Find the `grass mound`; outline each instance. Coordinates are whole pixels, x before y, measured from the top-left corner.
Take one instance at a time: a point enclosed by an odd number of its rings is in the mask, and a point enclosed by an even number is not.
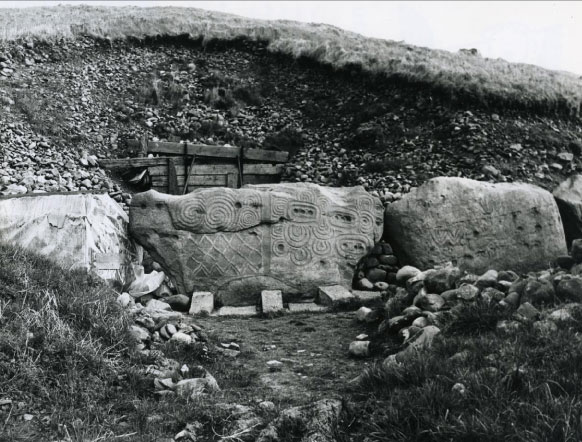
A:
[[[107,428],[107,422],[103,422],[103,405],[111,406],[111,396],[117,396],[120,389],[120,375],[128,376],[130,339],[127,332],[128,318],[115,301],[115,294],[100,282],[84,272],[66,272],[48,261],[18,249],[2,246],[0,250],[0,360],[0,398],[12,401],[9,414],[4,416],[4,436],[0,436],[0,440],[34,440],[33,434],[19,434],[23,428],[14,433],[10,429],[25,414],[32,416],[31,426],[44,427],[55,433],[84,433],[78,426]],[[77,428],[64,429],[63,423],[77,420]],[[121,401],[116,406],[123,409],[124,405]]]
[[[495,331],[492,311],[481,305],[463,310],[467,317],[462,320],[453,320],[436,339],[430,351],[413,354],[405,364],[395,365],[376,364],[365,371],[357,388],[356,396],[361,395],[361,417],[352,434],[353,440],[363,440],[364,434],[376,441],[498,441],[576,441],[582,438],[582,407],[580,382],[582,358],[582,348],[577,337],[580,326],[576,323],[553,332],[541,332],[525,324],[512,337]],[[471,332],[470,321],[476,326]]]
[[[369,38],[328,25],[249,19],[233,15],[188,8],[165,7],[161,8],[107,7],[81,5],[46,8],[4,9],[0,17],[0,40],[14,40],[32,38],[55,40],[86,35],[113,40],[118,39],[175,36],[204,41],[231,41],[244,39],[267,42],[271,51],[294,57],[311,59],[334,68],[365,72],[432,88],[453,99],[461,98],[474,100],[482,104],[527,108],[535,111],[556,112],[573,117],[580,117],[582,101],[582,80],[580,76],[566,72],[548,70],[532,65],[508,62],[502,59],[489,59],[467,51],[456,53],[419,47],[399,42]]]

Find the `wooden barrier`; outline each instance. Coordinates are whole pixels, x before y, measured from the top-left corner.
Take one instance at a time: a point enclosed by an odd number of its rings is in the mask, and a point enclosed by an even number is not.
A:
[[[129,140],[130,147],[139,148],[142,154],[164,155],[159,157],[99,160],[100,166],[114,170],[147,169],[151,182],[151,188],[158,191],[173,194],[181,194],[198,187],[225,187],[236,188],[246,184],[258,184],[279,182],[283,169],[283,164],[288,160],[288,152],[256,149],[244,149],[237,147],[204,145],[189,143],[149,142],[143,138],[139,140]]]

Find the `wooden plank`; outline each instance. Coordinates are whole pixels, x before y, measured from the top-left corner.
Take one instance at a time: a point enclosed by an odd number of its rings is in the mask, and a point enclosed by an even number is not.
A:
[[[168,193],[172,195],[178,195],[178,185],[176,171],[176,166],[174,158],[168,158]]]
[[[266,162],[275,163],[284,163],[288,161],[289,153],[287,152],[269,150],[257,149],[244,149],[243,156],[244,160],[262,161]]]
[[[140,157],[147,157],[147,153],[148,143],[147,137],[145,134],[141,136],[140,143]]]
[[[194,175],[204,175],[236,173],[239,170],[235,164],[196,164],[192,173]],[[284,166],[280,165],[262,164],[245,164],[244,168],[245,174],[276,175],[283,174]],[[150,176],[163,176],[167,175],[167,166],[155,166],[148,168]],[[184,165],[176,164],[176,172],[177,176],[183,175],[187,175],[187,169]],[[177,164],[178,159],[174,160]]]
[[[194,155],[205,157],[236,158],[240,152],[240,148],[236,147],[216,146],[200,144],[164,142],[149,142],[147,148],[149,153],[181,155]],[[245,149],[243,153],[243,160],[262,161],[273,163],[283,163],[288,161],[289,152],[259,149]]]
[[[239,154],[241,148],[235,147],[215,146],[199,144],[194,144],[186,143],[186,150],[184,143],[156,142],[148,142],[148,152],[156,154],[165,154],[184,155],[185,151],[189,155],[194,155],[203,157],[236,158]]]
[[[237,172],[237,167],[233,164],[195,164],[192,174],[195,175],[202,175],[225,174]],[[150,176],[167,176],[167,168],[163,166],[157,166],[148,168]],[[182,164],[176,164],[176,172],[177,176],[183,176],[187,174],[187,168]]]
[[[136,168],[158,166],[167,166],[167,157],[161,157],[157,158],[140,158],[118,159],[114,159],[108,160],[100,159],[99,163],[102,167],[110,169],[121,169]]]
[[[244,171],[245,175],[248,174],[273,175],[279,175],[283,173],[284,167],[283,165],[259,164],[244,164]]]
[[[226,187],[233,188],[238,188],[238,173],[229,173],[228,175],[227,173]]]
[[[228,173],[223,175],[191,175],[188,185],[193,187],[200,186],[207,186],[224,187],[228,185],[227,181]],[[152,177],[152,186],[157,187],[163,187],[167,193],[168,177],[162,176],[157,177]],[[177,186],[183,186],[185,181],[185,176],[177,176]]]

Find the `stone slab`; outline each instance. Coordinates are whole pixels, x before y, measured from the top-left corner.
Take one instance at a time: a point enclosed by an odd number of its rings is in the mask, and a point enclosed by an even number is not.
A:
[[[335,188],[306,183],[283,183],[277,184],[246,186],[240,189],[218,188],[201,188],[182,196],[163,194],[151,191],[135,195],[130,206],[130,233],[145,248],[171,278],[180,294],[195,291],[212,291],[221,305],[254,305],[259,302],[262,290],[281,290],[287,301],[296,302],[304,295],[316,296],[318,286],[336,284],[351,285],[356,265],[381,238],[383,231],[383,206],[380,199],[369,194],[363,187]]]
[[[382,297],[380,292],[370,291],[352,290],[352,295],[355,297],[359,304],[364,305],[372,305],[382,303]]]
[[[0,198],[0,243],[15,245],[47,258],[66,269],[82,268],[87,270],[92,269],[105,280],[117,280],[125,285],[131,264],[131,255],[135,250],[127,234],[128,218],[121,206],[106,194],[54,194],[29,194],[15,197]]]
[[[258,314],[257,310],[255,306],[244,306],[240,307],[230,306],[225,306],[218,309],[212,316],[227,316],[246,317],[250,317],[255,316]]]
[[[340,285],[334,285],[330,286],[323,286],[318,288],[319,294],[319,302],[323,305],[330,306],[334,306],[344,304],[354,300],[354,297],[350,291],[346,288]]]
[[[512,270],[525,273],[548,268],[549,264],[558,256],[566,254],[566,241],[558,207],[551,193],[537,186],[523,183],[490,183],[455,177],[439,177],[429,180],[396,202],[387,205],[384,236],[391,245],[400,263],[426,269],[449,262],[463,270],[480,274],[490,269],[501,270]]]
[[[288,305],[290,313],[313,312],[324,312],[328,311],[328,308],[324,306],[313,303],[289,303]]]
[[[191,301],[189,312],[190,315],[194,315],[199,314],[203,312],[210,314],[214,309],[214,297],[213,293],[209,292],[194,292],[192,296]]]
[[[261,301],[262,309],[263,313],[275,313],[283,310],[283,301],[282,292],[279,290],[263,290],[261,294]]]

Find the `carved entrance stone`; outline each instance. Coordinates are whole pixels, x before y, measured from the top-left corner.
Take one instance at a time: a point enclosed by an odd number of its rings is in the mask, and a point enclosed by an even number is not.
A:
[[[146,248],[172,278],[181,292],[188,293],[195,289],[213,291],[223,305],[238,305],[254,303],[263,289],[280,290],[290,299],[315,295],[318,286],[336,284],[351,285],[354,269],[359,259],[366,254],[381,237],[383,229],[383,207],[379,199],[373,197],[360,187],[346,188],[327,188],[312,184],[276,184],[270,185],[247,186],[237,190],[222,188],[201,189],[184,196],[173,196],[150,191],[134,196],[130,210],[130,229],[136,240]]]

